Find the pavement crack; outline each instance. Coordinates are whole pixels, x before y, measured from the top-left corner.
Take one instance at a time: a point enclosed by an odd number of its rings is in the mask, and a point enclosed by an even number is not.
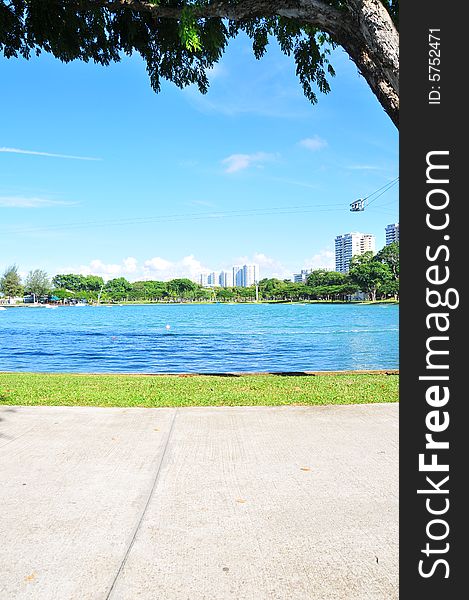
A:
[[[156,472],[151,485],[146,502],[135,526],[128,546],[110,587],[105,597],[105,600],[109,600],[112,596],[117,582],[124,568],[136,539],[138,533],[158,483],[162,467],[173,431],[178,411],[177,407],[174,412],[173,416],[160,459],[157,466]]]

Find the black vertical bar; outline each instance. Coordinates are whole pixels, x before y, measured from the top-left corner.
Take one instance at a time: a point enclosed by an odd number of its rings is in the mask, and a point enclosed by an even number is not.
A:
[[[467,411],[469,401],[465,372],[469,372],[469,354],[465,340],[469,326],[466,311],[467,252],[464,247],[469,238],[464,215],[469,199],[462,182],[468,168],[465,163],[469,153],[466,147],[467,113],[462,85],[468,80],[464,44],[467,38],[464,5],[453,0],[419,2],[404,0],[400,10],[400,229],[401,266],[400,341],[401,352],[400,437],[400,598],[448,599],[465,597],[467,520],[462,516],[468,502],[464,490],[469,438]],[[429,471],[427,465],[434,459],[441,469],[448,464],[448,471]],[[449,448],[432,448],[431,440],[449,444]],[[449,169],[433,168],[427,173],[429,162]],[[448,354],[431,354],[432,350],[448,351]],[[419,466],[419,455],[423,455],[423,465]]]

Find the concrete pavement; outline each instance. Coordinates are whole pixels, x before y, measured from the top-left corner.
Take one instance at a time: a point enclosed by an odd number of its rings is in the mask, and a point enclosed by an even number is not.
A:
[[[0,407],[0,467],[1,489],[0,600],[323,600],[393,600],[398,598],[398,404],[312,407],[244,407],[163,409],[64,407]]]

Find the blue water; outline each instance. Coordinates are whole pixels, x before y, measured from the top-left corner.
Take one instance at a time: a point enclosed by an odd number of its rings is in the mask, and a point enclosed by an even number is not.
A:
[[[326,305],[322,304],[248,305],[176,305],[34,308],[8,308],[0,313],[0,371],[81,372],[143,372],[152,373],[254,371],[293,371],[316,370],[383,369],[398,368],[398,307],[394,305]]]

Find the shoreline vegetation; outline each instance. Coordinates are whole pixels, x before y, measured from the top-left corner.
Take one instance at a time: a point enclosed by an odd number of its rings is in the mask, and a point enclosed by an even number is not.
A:
[[[186,300],[129,301],[124,300],[120,301],[104,302],[87,302],[84,306],[120,306],[175,305],[183,304],[188,305],[217,305],[221,304],[225,305],[280,304],[294,304],[298,305],[313,304],[320,304],[377,305],[388,304],[399,305],[399,299],[387,298],[388,299],[372,300],[294,300],[290,301],[284,300],[263,300],[255,301],[249,300],[227,301],[216,301],[208,300],[204,301]],[[51,306],[48,302],[42,303],[38,302],[34,303],[0,304],[4,308],[42,308],[45,306]],[[76,304],[64,304],[60,303],[55,306],[66,307],[72,307]]]
[[[122,276],[106,281],[100,275],[56,274],[51,280],[45,271],[38,269],[29,272],[23,283],[16,265],[8,266],[0,280],[0,303],[50,303],[54,304],[103,303],[193,302],[201,303],[287,302],[336,301],[347,302],[359,300],[397,300],[399,296],[399,244],[395,242],[381,249],[375,256],[371,251],[352,258],[347,273],[332,271],[323,268],[302,272],[299,280],[268,278],[246,285],[218,286],[213,272],[210,287],[186,278],[179,278],[163,281],[148,279],[130,282]]]
[[[222,406],[282,406],[287,405],[310,406],[399,402],[399,371],[391,369],[376,371],[330,371],[287,373],[237,373],[160,375],[156,374],[104,374],[40,373],[6,372],[0,373],[0,405],[49,406],[145,407]]]

